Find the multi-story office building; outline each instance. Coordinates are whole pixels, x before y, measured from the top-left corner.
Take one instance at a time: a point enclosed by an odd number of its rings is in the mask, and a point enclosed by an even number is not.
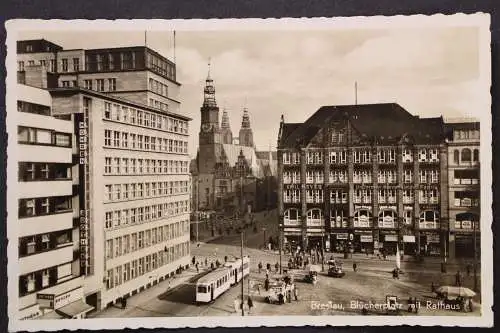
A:
[[[27,84],[47,88],[52,98],[52,112],[54,116],[72,119],[75,144],[73,151],[74,177],[78,180],[74,187],[73,209],[79,230],[80,246],[78,259],[87,303],[98,309],[143,290],[174,274],[180,267],[185,268],[189,263],[189,207],[190,195],[189,160],[187,148],[189,118],[180,115],[179,91],[180,85],[176,80],[176,69],[173,63],[146,47],[115,48],[94,50],[64,50],[59,46],[44,40],[18,41],[18,80]]]
[[[17,124],[17,145],[9,146],[9,165],[16,165],[18,185],[8,187],[8,197],[17,207],[17,211],[11,211],[8,216],[8,226],[14,230],[17,236],[19,253],[18,266],[18,288],[19,292],[18,307],[18,318],[22,320],[43,316],[45,318],[80,318],[93,308],[84,303],[83,279],[78,263],[79,239],[78,225],[73,223],[75,215],[73,189],[75,182],[75,175],[72,171],[72,150],[75,146],[73,135],[74,130],[72,121],[51,117],[52,100],[48,91],[19,84],[16,88],[17,94],[17,112],[9,112],[8,116]]]
[[[450,230],[449,243],[449,253],[450,257],[471,257],[480,255],[480,229],[479,225],[480,217],[480,158],[479,154],[480,136],[480,122],[459,120],[457,118],[446,123],[448,147],[449,201]]]
[[[395,253],[398,245],[407,254],[443,255],[447,239],[448,203],[447,149],[445,145],[443,118],[420,118],[412,115],[397,104],[373,104],[366,105],[323,106],[304,123],[285,123],[282,117],[278,141],[278,175],[279,183],[278,196],[281,230],[285,243],[305,249],[323,245],[333,251],[346,252],[372,252],[381,250],[387,253]]]

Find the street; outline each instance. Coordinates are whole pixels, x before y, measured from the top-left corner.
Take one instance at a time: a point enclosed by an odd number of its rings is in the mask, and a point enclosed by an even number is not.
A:
[[[466,313],[458,311],[441,309],[438,301],[431,291],[431,285],[453,284],[457,267],[451,265],[448,274],[441,274],[439,262],[418,263],[412,262],[402,262],[401,267],[404,273],[397,279],[393,279],[391,271],[394,267],[394,261],[374,258],[355,258],[358,268],[356,273],[352,268],[352,259],[347,260],[341,259],[346,276],[340,279],[326,276],[327,265],[324,272],[320,272],[316,285],[295,281],[298,292],[298,301],[293,300],[283,305],[265,304],[263,283],[265,276],[265,269],[259,274],[257,264],[262,261],[264,268],[268,262],[272,267],[271,279],[273,278],[275,263],[280,262],[277,253],[253,248],[244,248],[244,254],[251,257],[251,273],[244,283],[245,299],[250,294],[255,306],[249,315],[361,315],[363,304],[386,304],[386,296],[397,296],[398,302],[402,304],[402,315],[412,315],[406,311],[408,297],[417,298],[421,305],[418,315],[480,315],[478,299],[474,299],[474,311]],[[241,283],[231,288],[211,304],[195,305],[195,282],[198,274],[194,268],[189,268],[189,279],[171,289],[163,282],[147,291],[150,295],[142,295],[140,300],[134,301],[132,296],[127,310],[109,309],[100,312],[98,317],[107,317],[107,311],[113,311],[112,317],[191,316],[240,316],[241,312],[236,312],[234,301],[241,299]],[[217,260],[223,262],[226,255],[229,259],[240,256],[239,235],[232,235],[213,243],[199,243],[199,246],[192,246],[192,254],[200,264],[200,273]],[[463,285],[472,288],[473,277],[464,274]],[[386,314],[380,311],[369,311],[364,314]],[[287,259],[283,256],[283,267],[286,267]],[[260,296],[256,285],[260,284]],[[204,265],[206,258],[208,265]]]

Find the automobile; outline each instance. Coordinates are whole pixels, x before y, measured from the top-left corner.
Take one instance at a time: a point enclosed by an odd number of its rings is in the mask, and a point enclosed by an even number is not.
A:
[[[342,268],[342,264],[334,261],[330,261],[328,262],[329,266],[328,271],[328,276],[334,277],[337,278],[341,278],[346,275]]]
[[[269,289],[266,293],[265,297],[265,301],[270,304],[284,304],[285,302],[286,296],[288,292],[293,293],[294,285],[292,284],[288,284],[282,281],[274,281],[269,285]]]

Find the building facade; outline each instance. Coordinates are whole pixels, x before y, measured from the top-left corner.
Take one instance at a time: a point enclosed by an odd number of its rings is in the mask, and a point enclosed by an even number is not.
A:
[[[70,120],[74,143],[70,160],[73,165],[73,216],[79,237],[76,264],[83,279],[83,289],[86,302],[98,310],[139,292],[174,274],[178,269],[188,267],[190,258],[189,233],[190,193],[191,188],[188,151],[189,118],[180,114],[179,90],[181,85],[176,81],[176,65],[147,47],[134,47],[91,50],[68,50],[44,40],[18,41],[18,81],[47,89],[51,97],[51,112],[53,116]]]
[[[255,147],[248,109],[243,109],[242,123],[238,143],[235,142],[229,123],[228,113],[225,109],[220,122],[219,109],[215,96],[215,86],[209,72],[204,90],[204,100],[200,109],[201,117],[201,123],[199,135],[199,150],[196,158],[195,167],[192,168],[193,184],[197,191],[196,200],[197,210],[208,211],[225,211],[229,213],[245,213],[264,209],[271,206],[275,207],[276,201],[271,202],[271,193],[275,191],[275,187],[270,188],[269,184],[275,184],[270,180],[276,177],[276,154],[271,152],[258,152]]]
[[[278,202],[281,232],[284,243],[292,248],[299,246],[304,249],[324,246],[327,250],[341,252],[396,253],[397,246],[403,253],[421,255],[444,255],[448,236],[448,152],[445,143],[443,118],[420,118],[412,115],[397,104],[372,104],[363,105],[324,106],[303,123],[285,123],[282,117],[278,140]]]
[[[480,227],[479,227],[480,215],[480,123],[475,121],[452,121],[446,123],[448,147],[449,185],[449,201],[450,231],[449,250],[450,256],[473,258],[475,254],[479,258],[480,252]]]
[[[8,226],[15,226],[18,232],[19,266],[18,287],[19,291],[18,308],[18,319],[22,320],[40,317],[47,318],[80,318],[93,308],[84,302],[83,277],[80,273],[78,258],[80,240],[79,225],[74,222],[74,214],[75,198],[73,194],[73,187],[76,182],[72,159],[72,151],[75,147],[73,123],[69,120],[55,118],[51,116],[52,100],[48,91],[24,85],[17,85],[17,112],[8,113],[17,123],[17,144],[9,150],[9,156],[15,156],[16,160],[8,162],[17,166],[17,186],[8,188],[8,198],[17,204],[17,213],[12,212],[8,216]]]

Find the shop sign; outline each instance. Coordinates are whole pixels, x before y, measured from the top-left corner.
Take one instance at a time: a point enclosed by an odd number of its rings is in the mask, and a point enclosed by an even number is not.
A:
[[[55,295],[53,294],[47,294],[39,293],[36,295],[37,303],[38,303],[40,308],[43,309],[54,309],[54,301]]]
[[[87,271],[88,263],[90,257],[89,250],[89,211],[87,210],[80,210],[80,265],[83,273]]]
[[[348,238],[348,234],[346,233],[337,233],[336,235],[336,239],[339,240],[347,240]]]
[[[461,221],[455,221],[454,224],[455,229],[461,229]]]
[[[87,147],[87,142],[88,136],[87,127],[88,129],[86,122],[82,121],[80,122],[79,123],[79,164],[81,165],[85,165],[88,163],[87,156],[88,158]]]
[[[463,229],[471,229],[472,227],[472,222],[470,221],[461,221],[461,225]]]
[[[360,235],[360,242],[369,243],[373,242],[373,236],[371,235]]]
[[[385,235],[384,239],[386,243],[387,242],[396,242],[398,241],[397,236],[398,235]]]
[[[440,243],[440,239],[439,234],[428,234],[426,235],[427,241],[427,243]]]
[[[415,243],[415,236],[411,235],[403,235],[403,242],[408,243]]]
[[[61,294],[55,297],[54,302],[54,309],[57,309],[76,301],[79,299],[83,298],[83,289],[81,288],[77,288],[77,289]]]

